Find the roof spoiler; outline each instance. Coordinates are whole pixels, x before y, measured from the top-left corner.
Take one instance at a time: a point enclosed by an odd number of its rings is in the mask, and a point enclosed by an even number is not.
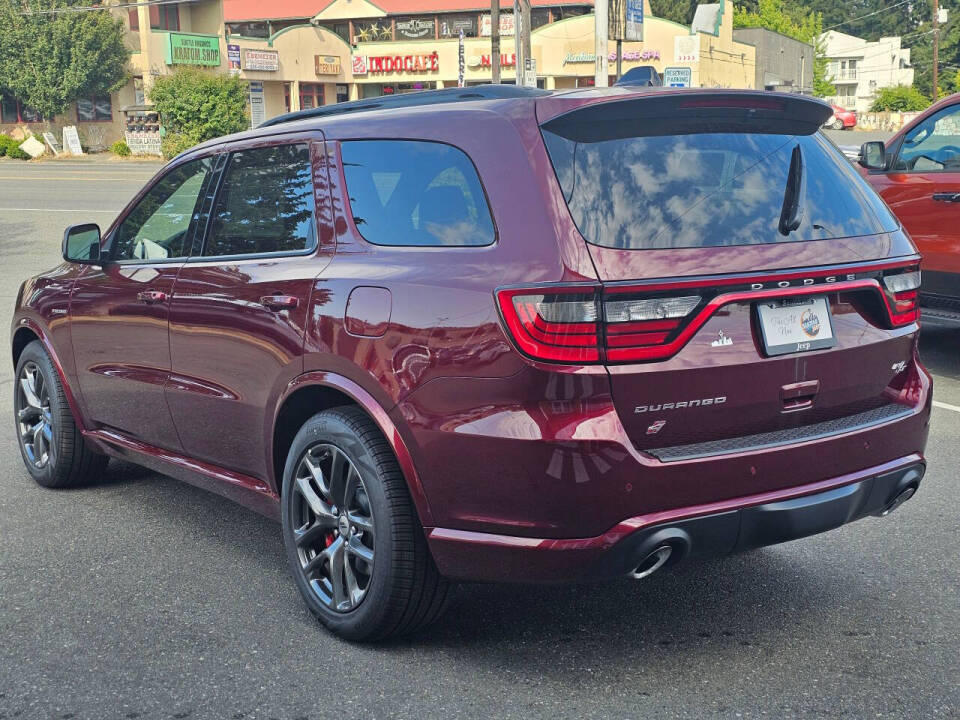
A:
[[[452,103],[476,100],[507,99],[511,98],[538,97],[549,95],[549,91],[520,86],[502,85],[480,85],[467,88],[451,88],[393,95],[340,103],[287,113],[270,119],[258,126],[262,128],[305,119],[347,114],[367,111]]]
[[[627,137],[714,132],[745,132],[770,134],[813,135],[831,116],[833,111],[827,103],[806,96],[744,91],[673,91],[665,89],[627,97],[576,103],[568,109],[556,108],[559,112],[540,124],[544,130],[578,142],[596,142]]]

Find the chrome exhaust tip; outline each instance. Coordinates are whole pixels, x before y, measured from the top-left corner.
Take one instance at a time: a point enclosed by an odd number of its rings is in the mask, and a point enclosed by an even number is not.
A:
[[[910,485],[905,488],[890,501],[881,511],[876,514],[877,517],[886,517],[908,500],[915,494],[918,488],[914,485]]]
[[[642,560],[636,568],[629,573],[630,577],[637,579],[643,579],[650,576],[662,568],[668,561],[673,553],[673,547],[669,544],[663,544],[655,549]]]

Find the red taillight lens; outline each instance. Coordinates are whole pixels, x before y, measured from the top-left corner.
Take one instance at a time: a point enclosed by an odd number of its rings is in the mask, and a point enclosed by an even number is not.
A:
[[[913,269],[907,271],[883,276],[884,290],[887,296],[891,323],[896,327],[902,326],[915,322],[919,317],[919,290],[921,283],[921,274],[919,270]]]
[[[535,360],[578,364],[600,362],[596,293],[592,288],[572,287],[545,289],[500,290],[496,295],[503,319],[519,349]]]

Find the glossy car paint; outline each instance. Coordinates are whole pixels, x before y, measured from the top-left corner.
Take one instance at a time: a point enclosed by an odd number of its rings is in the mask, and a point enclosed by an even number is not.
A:
[[[960,308],[960,208],[960,204],[933,200],[933,195],[943,193],[960,193],[960,172],[952,171],[929,172],[921,171],[898,172],[866,169],[858,165],[860,172],[886,202],[901,222],[923,257],[922,267],[924,274],[923,293],[931,293],[955,299]],[[898,152],[905,136],[931,116],[943,110],[960,104],[960,95],[953,95],[934,104],[893,136],[886,144],[888,154],[892,156]]]
[[[890,331],[839,291],[829,294],[843,351],[820,351],[782,358],[760,358],[746,298],[731,297],[667,361],[618,365],[555,365],[523,357],[504,331],[493,296],[497,287],[545,283],[664,282],[700,275],[828,272],[881,261],[916,262],[915,249],[902,233],[845,240],[744,247],[632,252],[587,246],[570,217],[541,138],[537,122],[572,105],[611,101],[609,96],[586,93],[571,101],[497,100],[301,121],[215,141],[193,152],[211,154],[313,133],[319,248],[295,257],[187,261],[173,284],[169,312],[170,358],[152,359],[113,357],[111,365],[147,365],[154,375],[98,375],[118,382],[116,391],[147,408],[160,388],[183,444],[166,447],[114,422],[92,417],[87,392],[74,392],[85,434],[97,447],[223,494],[276,517],[279,484],[273,427],[288,401],[309,388],[330,387],[366,409],[396,452],[434,554],[447,574],[488,579],[520,579],[486,547],[523,548],[524,563],[552,548],[583,548],[580,560],[564,553],[543,579],[577,578],[583,559],[655,520],[701,514],[704,508],[738,507],[848,484],[870,471],[922,458],[929,420],[930,379],[916,358],[917,324]],[[450,248],[383,247],[367,242],[353,222],[339,158],[341,141],[385,137],[447,142],[465,151],[477,168],[493,214],[497,240],[491,246]],[[718,382],[730,400],[729,411],[669,419],[656,442],[670,445],[699,437],[742,435],[766,424],[801,424],[798,414],[780,414],[782,387],[815,380],[822,384],[814,414],[846,413],[861,395],[899,402],[912,412],[895,422],[823,439],[690,461],[662,462],[643,451],[646,429],[629,410],[644,398],[667,398],[669,393],[709,393]],[[85,390],[77,378],[106,362],[71,334],[66,311],[74,286],[92,294],[77,307],[83,320],[100,313],[131,343],[147,342],[156,326],[130,314],[111,285],[98,309],[90,278],[110,277],[107,269],[64,265],[27,283],[13,326],[35,324],[50,340],[69,386]],[[258,303],[265,294],[297,297],[297,307],[271,312]],[[718,352],[710,343],[724,329],[736,342]]]
[[[832,119],[828,123],[828,127],[833,127],[835,121],[838,120],[842,123],[842,130],[853,129],[857,123],[857,117],[855,112],[835,105],[831,105],[834,114]]]

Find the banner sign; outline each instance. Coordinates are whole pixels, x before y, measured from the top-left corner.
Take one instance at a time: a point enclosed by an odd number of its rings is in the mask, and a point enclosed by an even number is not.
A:
[[[170,32],[168,36],[165,61],[169,65],[179,64],[209,66],[217,66],[221,65],[219,39],[215,36],[208,36],[192,35]]]
[[[238,72],[241,68],[241,59],[240,46],[235,44],[227,44],[228,66],[231,72]]]
[[[512,13],[505,13],[501,12],[499,16],[500,36],[513,36],[515,33],[514,17]],[[480,35],[483,37],[491,37],[492,23],[491,16],[488,14],[481,17],[481,22]]]
[[[674,38],[675,46],[674,61],[678,63],[698,63],[700,60],[700,39],[698,35],[679,35]]]
[[[477,33],[477,16],[473,15],[466,16],[442,17],[440,21],[439,33],[440,37],[447,38],[458,37],[461,30],[465,37],[476,37]]]
[[[124,134],[126,143],[134,155],[154,155],[158,156],[162,155],[161,148],[161,137],[159,132],[141,131],[126,131]]]
[[[250,108],[251,126],[256,128],[266,120],[265,111],[265,104],[263,86],[263,82],[249,82],[249,98]]]
[[[643,23],[644,19],[643,6],[643,0],[625,0],[625,30],[623,40],[628,41],[636,41],[638,42],[643,40]]]
[[[244,69],[250,71],[279,71],[279,55],[278,51],[253,49],[244,49]]]
[[[436,18],[405,18],[396,20],[395,26],[397,39],[408,39],[412,40],[430,38],[434,38],[436,31]]]
[[[339,56],[333,56],[315,55],[315,75],[339,75],[341,71],[341,60]]]

